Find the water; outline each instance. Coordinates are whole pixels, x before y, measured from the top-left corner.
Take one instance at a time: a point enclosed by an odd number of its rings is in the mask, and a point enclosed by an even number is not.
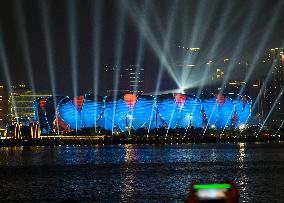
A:
[[[241,202],[284,202],[284,143],[269,143],[267,144],[195,144],[173,145],[130,145],[108,146],[76,146],[42,147],[24,147],[0,148],[0,202],[46,202],[59,202],[66,199],[80,200],[82,202],[183,202],[187,194],[189,185],[192,180],[198,180],[204,182],[220,181],[228,177],[236,181],[240,189],[241,197]]]

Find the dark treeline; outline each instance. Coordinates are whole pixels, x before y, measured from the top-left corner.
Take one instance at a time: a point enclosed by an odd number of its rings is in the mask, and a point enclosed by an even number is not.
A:
[[[30,131],[25,127],[21,129],[22,139],[8,139],[0,141],[0,146],[42,146],[65,145],[80,145],[115,144],[164,144],[187,143],[218,143],[251,142],[265,142],[284,141],[284,128],[278,131],[277,129],[265,130],[258,132],[258,127],[250,127],[243,130],[236,130],[238,129],[231,130],[223,129],[225,130],[209,129],[204,132],[204,129],[200,128],[190,128],[186,129],[182,128],[169,129],[163,128],[151,129],[149,130],[142,128],[135,130],[120,132],[114,132],[113,135],[111,131],[100,128],[83,128],[80,130],[65,133],[58,139],[55,134],[49,134],[50,137],[43,136],[39,139],[33,139],[28,136]],[[67,138],[71,136],[74,138]],[[78,136],[78,139],[75,137]]]
[[[242,130],[236,129],[209,129],[205,130],[202,128],[190,128],[186,129],[184,128],[180,128],[168,129],[163,127],[151,129],[140,128],[136,130],[132,129],[130,131],[120,132],[114,130],[114,132],[99,127],[95,128],[83,128],[79,130],[75,131],[76,130],[63,134],[66,135],[85,135],[90,136],[103,135],[114,138],[129,139],[156,138],[154,137],[163,138],[171,137],[182,138],[194,138],[194,137],[203,139],[210,138],[263,138],[263,139],[271,137],[281,137],[284,133],[284,129],[277,129],[261,130],[260,132],[258,126],[252,126]]]

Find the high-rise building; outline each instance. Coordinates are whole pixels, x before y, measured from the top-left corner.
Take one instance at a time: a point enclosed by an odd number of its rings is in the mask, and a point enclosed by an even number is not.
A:
[[[180,75],[181,75],[185,73],[186,74],[192,73],[193,68],[195,68],[201,64],[197,63],[198,60],[197,60],[200,54],[200,48],[194,47],[188,48],[190,47],[185,47],[180,45],[176,45],[178,46],[175,49],[175,54],[171,57],[173,57],[175,62],[174,66],[176,67],[176,72],[178,73],[179,71]]]
[[[284,84],[284,53],[283,55],[284,48],[272,48],[266,56],[262,61],[263,64],[267,64],[267,69],[271,69],[271,76],[269,81],[266,86],[266,89],[264,93],[265,103],[266,101],[264,113],[265,111],[265,119],[267,116],[267,123],[268,125],[276,127],[276,128],[280,126],[284,119],[284,110],[283,106],[284,102],[283,92]]]
[[[217,70],[216,71],[214,75],[212,76],[217,80],[222,80],[224,76],[224,72],[223,68],[219,67],[215,69]]]
[[[50,96],[52,95],[48,92],[43,92],[33,93],[25,84],[21,84],[19,85],[13,85],[12,88],[12,92],[9,93],[8,100],[8,123],[11,124],[18,122],[22,123],[24,125],[29,125],[30,121],[34,121],[34,110],[33,105],[36,98]]]
[[[125,65],[120,65],[122,66],[114,65],[107,65],[105,66],[104,75],[105,80],[104,87],[105,88],[104,93],[106,95],[112,95],[115,93],[120,94],[127,93],[131,93],[142,94],[144,91],[144,69],[141,65],[137,64],[129,64]],[[115,80],[116,74],[118,74],[118,83],[116,87]]]
[[[0,85],[0,128],[3,128],[4,126],[5,115],[4,110],[5,109],[4,104],[4,86],[2,85]]]
[[[219,60],[216,62],[212,63],[212,69],[211,74],[213,74],[213,80],[223,82],[224,78],[226,78],[226,82],[235,80],[240,81],[244,80],[248,71],[249,65],[247,61],[243,59],[240,59],[234,60],[230,58],[224,58],[223,60]]]

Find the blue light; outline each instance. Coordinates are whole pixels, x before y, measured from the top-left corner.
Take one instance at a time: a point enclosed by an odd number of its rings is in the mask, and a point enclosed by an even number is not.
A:
[[[202,98],[202,106],[204,110],[206,118],[207,125],[211,126],[212,125],[216,125],[216,124],[218,117],[218,105],[216,101],[216,97],[213,95],[209,95],[204,98]],[[202,94],[201,96],[203,96]]]
[[[202,124],[201,103],[195,96],[193,97],[187,96],[187,98],[182,110],[179,115],[179,123],[180,127],[187,128],[191,126],[198,127],[202,127]]]
[[[37,99],[36,99],[34,103],[36,108],[37,109],[34,109],[36,117],[36,122],[37,120],[40,124],[40,128],[42,132],[49,132],[49,128],[48,123],[46,117],[46,113],[45,115],[46,109],[44,104],[44,109],[41,108],[40,103],[41,100],[45,98],[41,97]],[[44,102],[45,104],[45,101]]]
[[[72,101],[68,98],[61,100],[58,110],[58,112],[63,121],[69,125],[70,127],[70,128],[79,130],[80,129],[83,127],[80,114],[75,107]]]
[[[114,124],[114,128],[117,132],[117,130],[121,131],[125,131],[127,119],[126,120],[126,116],[128,113],[128,108],[122,97],[118,97],[118,98],[114,103],[113,100],[111,97],[107,97],[105,101],[105,110],[104,108],[105,113],[104,116],[108,119],[105,119],[105,128],[111,130],[112,130],[112,117],[114,120],[113,119]],[[113,115],[113,108],[115,108],[115,115]]]
[[[56,107],[60,101],[64,99],[66,97],[60,96],[56,97],[50,96],[51,97],[47,97],[45,103],[45,107],[44,105],[45,110],[44,115],[45,113],[45,119],[48,127],[48,131],[51,132],[53,131],[54,127],[54,122],[56,114]]]
[[[242,124],[246,124],[251,114],[252,103],[252,99],[251,101],[250,97],[246,96],[246,100],[245,104],[242,97],[238,97],[238,98],[234,100],[236,110],[237,118],[237,127]]]
[[[132,127],[133,129],[144,128],[148,128],[150,125],[150,128],[156,128],[155,120],[156,114],[155,102],[153,97],[151,96],[138,96],[138,98],[133,111],[132,116],[133,116],[132,123]],[[151,120],[151,118],[152,109],[154,110],[153,115]]]
[[[216,125],[217,128],[225,128],[227,126],[231,124],[231,119],[234,112],[234,107],[233,100],[230,98],[226,96],[225,97],[224,103],[220,106],[218,106],[218,113]]]
[[[102,113],[103,109],[103,99],[99,97],[97,102],[94,101],[94,97],[93,97],[89,94],[85,96],[85,99],[83,104],[81,113],[82,125],[85,127],[94,127],[96,124]]]
[[[161,121],[165,124],[167,128],[175,128],[177,124],[178,120],[178,109],[174,98],[172,94],[169,94],[165,95],[159,95],[157,98],[157,111],[160,116]]]
[[[214,125],[217,129],[221,129],[231,125],[233,115],[236,115],[236,129],[240,124],[245,124],[251,115],[252,101],[248,96],[242,96],[235,94],[229,94],[225,96],[223,102],[218,105],[215,95],[211,94],[206,95],[200,94],[200,100],[196,96],[188,95],[178,104],[173,94],[168,94],[164,95],[153,96],[147,95],[138,95],[136,102],[133,107],[133,110],[127,106],[123,96],[119,96],[115,103],[112,97],[98,97],[96,102],[93,95],[85,95],[81,110],[76,109],[73,103],[73,97],[56,97],[57,105],[57,111],[53,108],[54,97],[42,98],[35,100],[34,105],[35,115],[36,121],[39,121],[42,132],[50,133],[54,128],[54,120],[57,112],[62,120],[68,126],[72,129],[80,129],[86,127],[93,127],[98,126],[108,130],[112,130],[112,125],[118,131],[123,132],[130,128],[135,129],[141,128],[152,129],[161,127],[172,128],[180,127],[184,128],[193,127],[197,128],[204,127],[204,123],[209,127]],[[113,115],[113,108],[116,108],[115,115]]]

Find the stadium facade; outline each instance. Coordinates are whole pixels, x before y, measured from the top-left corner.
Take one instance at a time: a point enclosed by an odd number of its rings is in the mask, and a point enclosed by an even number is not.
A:
[[[247,123],[251,114],[252,101],[250,97],[245,95],[243,96],[236,94],[217,95],[213,94],[201,94],[199,97],[178,93],[173,94],[153,95],[141,95],[129,94],[121,95],[116,98],[106,96],[102,97],[87,94],[83,96],[69,97],[68,96],[44,97],[39,98],[34,102],[35,118],[40,124],[42,133],[51,133],[58,130],[65,131],[79,130],[83,128],[87,128],[100,127],[109,130],[123,132],[130,129],[135,129],[144,128],[151,129],[163,127],[168,128],[174,128],[179,127],[186,128],[190,127],[201,128],[214,128],[218,129],[231,128],[236,128]]]

